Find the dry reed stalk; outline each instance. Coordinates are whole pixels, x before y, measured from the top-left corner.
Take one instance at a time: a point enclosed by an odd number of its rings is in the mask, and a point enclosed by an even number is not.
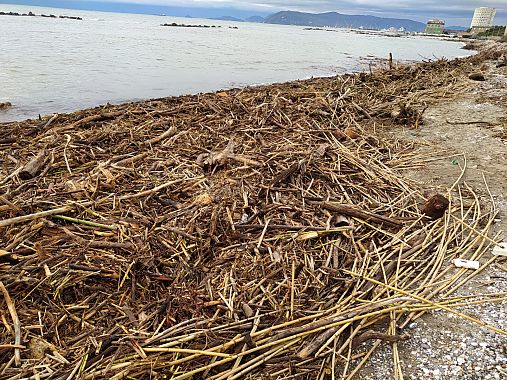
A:
[[[21,362],[20,349],[24,347],[21,344],[21,326],[15,306],[7,290],[2,281],[0,281],[0,291],[2,292],[8,310],[11,316],[13,322],[15,339],[14,345],[8,345],[14,349],[14,359],[16,366],[20,366]]]
[[[40,357],[24,349],[20,367],[13,368],[8,353],[22,348],[17,341],[0,352],[0,374],[9,378],[35,376],[28,368],[36,366],[40,378],[141,378],[147,374],[182,379],[195,375],[213,379],[284,377],[349,379],[357,375],[382,340],[393,344],[393,363],[398,380],[405,374],[397,351],[405,322],[428,311],[503,300],[501,293],[482,299],[454,298],[450,295],[475,275],[448,265],[455,256],[482,259],[496,239],[488,234],[494,216],[463,181],[466,166],[448,194],[452,206],[444,219],[432,221],[424,217],[420,205],[425,199],[421,185],[404,178],[402,171],[420,167],[434,158],[414,151],[415,145],[376,132],[398,125],[420,128],[426,102],[465,89],[456,78],[467,78],[471,66],[492,56],[485,54],[463,60],[431,62],[332,78],[322,78],[246,89],[102,107],[36,121],[3,124],[0,138],[14,138],[8,153],[1,150],[0,193],[8,196],[0,207],[0,281],[6,284],[28,340],[37,339],[52,352]],[[23,181],[22,165],[43,151],[51,153],[34,167],[34,175]],[[4,329],[0,335],[7,342],[13,333]],[[494,261],[487,260],[481,270]]]

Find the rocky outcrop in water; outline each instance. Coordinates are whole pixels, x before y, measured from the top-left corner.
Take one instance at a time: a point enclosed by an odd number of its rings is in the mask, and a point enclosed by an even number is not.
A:
[[[47,15],[43,14],[39,15],[35,14],[32,12],[25,13],[9,12],[0,12],[0,16],[4,15],[5,16],[25,16],[36,17],[55,18],[66,19],[79,20],[83,20],[81,17],[73,16],[60,15],[58,16],[51,14]]]
[[[210,25],[190,24],[179,24],[172,22],[174,23],[169,23],[161,24],[161,26],[168,27],[172,27],[191,28],[222,28],[222,26],[218,25]],[[227,28],[232,29],[238,29],[238,27],[234,26],[230,26]]]
[[[186,24],[168,23],[164,23],[166,24],[161,24],[161,26],[170,27],[175,27],[194,28],[221,28],[221,26],[211,25],[204,25],[190,24]]]
[[[5,110],[12,107],[12,103],[8,102],[0,102],[0,111]]]

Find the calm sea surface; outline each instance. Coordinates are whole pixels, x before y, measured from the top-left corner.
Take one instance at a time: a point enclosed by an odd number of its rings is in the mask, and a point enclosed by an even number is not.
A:
[[[0,102],[10,102],[15,106],[7,111],[0,111],[0,122],[35,117],[39,114],[72,111],[101,104],[194,93],[248,85],[270,83],[367,69],[360,59],[368,56],[386,58],[391,51],[396,59],[407,60],[441,57],[451,58],[469,55],[459,43],[419,38],[401,38],[361,35],[346,31],[331,32],[306,30],[302,27],[230,22],[158,16],[106,13],[8,5],[0,3],[0,11],[29,12],[83,17],[83,21],[29,17],[0,16]],[[172,22],[191,24],[221,25],[221,28],[185,28],[163,27],[159,24]]]

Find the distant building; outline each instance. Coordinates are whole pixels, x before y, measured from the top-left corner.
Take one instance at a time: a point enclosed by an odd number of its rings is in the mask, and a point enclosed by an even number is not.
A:
[[[425,29],[425,34],[432,34],[439,35],[444,33],[445,23],[446,22],[439,20],[435,19],[433,20],[429,20]]]
[[[480,7],[475,9],[474,15],[472,20],[471,25],[472,32],[476,33],[488,30],[490,28],[493,26],[493,21],[496,14],[496,9],[487,7]]]

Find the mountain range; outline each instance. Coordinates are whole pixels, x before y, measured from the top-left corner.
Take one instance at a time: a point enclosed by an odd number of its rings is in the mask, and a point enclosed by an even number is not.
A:
[[[263,23],[265,22],[265,18],[260,16],[252,16],[244,18],[241,18],[229,16],[222,16],[218,17],[215,17],[212,19],[226,21],[240,22],[244,22]]]
[[[252,13],[252,11],[227,7],[191,7],[160,5],[154,5],[131,2],[124,0],[113,0],[98,1],[76,0],[69,1],[65,0],[0,0],[2,3],[51,7],[59,8],[104,11],[113,12],[164,15],[169,15],[179,17],[208,18],[229,21],[242,21],[263,23],[295,25],[317,27],[343,27],[381,29],[386,29],[393,27],[398,29],[402,27],[409,31],[423,31],[425,27],[424,23],[406,19],[376,17],[364,15],[350,15],[333,12],[316,14],[291,11],[283,11],[271,15],[264,11]],[[455,30],[466,30],[466,28],[451,26],[446,29]]]
[[[349,15],[333,12],[321,13],[317,14],[292,11],[281,11],[266,18],[265,23],[275,24],[294,25],[320,27],[344,27],[355,28],[376,29],[403,28],[408,31],[419,32],[424,31],[426,25],[423,23],[407,19],[385,18],[366,15]]]

